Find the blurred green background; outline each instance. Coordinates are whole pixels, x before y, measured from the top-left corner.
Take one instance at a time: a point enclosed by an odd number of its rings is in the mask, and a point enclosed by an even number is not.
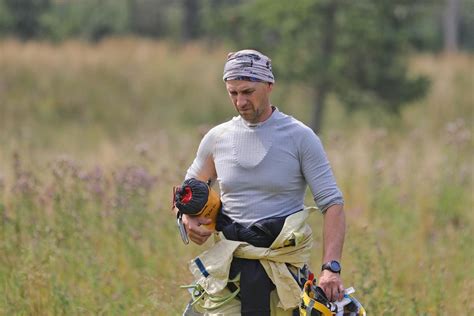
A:
[[[474,0],[418,1],[386,1],[302,0],[296,1],[240,0],[0,0],[0,315],[180,315],[189,295],[178,286],[192,282],[186,263],[208,246],[182,245],[170,210],[172,186],[180,183],[203,135],[209,128],[236,115],[221,80],[226,53],[243,48],[257,48],[271,57],[277,81],[272,96],[273,105],[311,126],[320,135],[346,201],[348,229],[343,258],[345,286],[353,286],[370,315],[442,315],[474,313],[472,294],[474,290],[473,130],[474,88]],[[316,242],[311,264],[318,268],[321,258],[321,216],[315,214],[311,219]],[[308,191],[307,204],[313,203]]]

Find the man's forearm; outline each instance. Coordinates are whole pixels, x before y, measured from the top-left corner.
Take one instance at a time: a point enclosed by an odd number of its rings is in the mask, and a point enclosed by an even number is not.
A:
[[[342,205],[333,205],[328,208],[324,214],[323,237],[323,263],[327,262],[331,260],[335,260],[340,261],[341,259],[345,235],[345,217],[344,210]]]

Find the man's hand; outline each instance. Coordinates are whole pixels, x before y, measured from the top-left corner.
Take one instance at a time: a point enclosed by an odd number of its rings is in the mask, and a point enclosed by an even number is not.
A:
[[[335,273],[328,270],[322,270],[319,280],[319,285],[324,291],[330,302],[338,301],[342,300],[344,295],[344,287],[339,273]]]
[[[324,214],[323,235],[323,263],[333,260],[340,261],[341,257],[345,234],[345,216],[342,205],[335,204],[329,207]],[[326,269],[321,272],[319,281],[319,285],[324,291],[330,301],[342,300],[344,293],[344,288],[339,274]]]
[[[183,213],[182,219],[184,224],[186,228],[187,233],[190,240],[199,245],[201,245],[205,243],[207,239],[211,236],[213,232],[200,225],[210,224],[211,220],[210,218],[203,218],[196,216],[189,216]]]

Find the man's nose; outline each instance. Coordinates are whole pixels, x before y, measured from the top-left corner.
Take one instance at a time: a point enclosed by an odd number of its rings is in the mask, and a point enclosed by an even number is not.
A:
[[[236,105],[240,107],[240,106],[244,106],[247,102],[247,98],[243,95],[239,95],[237,96]]]

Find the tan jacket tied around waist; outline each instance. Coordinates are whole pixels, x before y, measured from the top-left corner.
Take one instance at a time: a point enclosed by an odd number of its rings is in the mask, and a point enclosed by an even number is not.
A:
[[[275,285],[279,300],[278,307],[286,310],[298,306],[300,299],[301,289],[289,270],[286,264],[292,265],[298,268],[309,262],[312,245],[312,231],[307,222],[308,215],[317,208],[307,207],[301,211],[288,216],[280,233],[269,248],[253,246],[246,242],[227,240],[221,231],[217,236],[217,241],[213,246],[191,261],[189,265],[190,270],[196,279],[196,283],[204,289],[208,295],[216,295],[225,288],[229,280],[230,267],[233,257],[259,260],[269,277]]]

